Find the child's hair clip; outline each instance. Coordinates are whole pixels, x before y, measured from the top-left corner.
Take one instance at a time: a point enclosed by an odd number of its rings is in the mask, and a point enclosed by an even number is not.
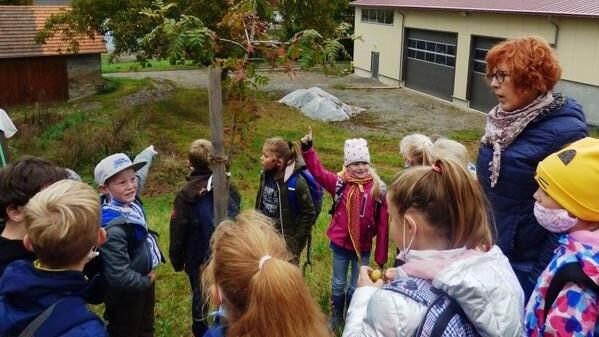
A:
[[[438,172],[436,173],[442,174],[442,165],[441,165],[437,163],[433,163],[431,166],[433,171]]]

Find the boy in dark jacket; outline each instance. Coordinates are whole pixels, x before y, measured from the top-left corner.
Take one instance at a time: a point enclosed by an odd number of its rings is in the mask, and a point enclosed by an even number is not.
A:
[[[199,139],[192,142],[188,155],[189,164],[192,170],[187,183],[178,193],[175,199],[170,225],[170,241],[169,256],[175,271],[185,270],[189,278],[192,291],[192,329],[194,336],[199,337],[203,336],[207,328],[205,319],[207,314],[200,281],[201,268],[210,256],[210,240],[215,228],[213,206],[213,196],[211,183],[212,173],[210,169],[210,157],[212,153],[212,144],[207,140]],[[229,196],[227,211],[229,217],[235,217],[239,213],[240,203],[240,197],[234,186],[230,182],[229,187]]]
[[[149,229],[144,210],[139,198],[139,194],[149,170],[150,164],[156,154],[152,145],[137,155],[133,163],[124,153],[114,154],[103,159],[94,169],[94,176],[102,194],[101,200],[102,214],[101,224],[107,233],[107,242],[101,249],[104,265],[104,273],[109,285],[104,316],[108,323],[108,330],[111,337],[121,336],[125,337],[153,336],[155,293],[155,269],[160,263],[165,261],[157,243],[156,233]]]
[[[24,216],[22,209],[28,201],[32,197],[44,187],[62,179],[66,179],[68,175],[66,171],[40,158],[30,157],[24,157],[0,170],[0,219],[0,231],[0,275],[1,277],[6,266],[13,261],[23,259],[33,261],[36,255],[24,248],[22,239],[26,231],[23,221]]]
[[[86,308],[85,297],[89,284],[82,272],[84,265],[96,254],[94,250],[106,240],[106,233],[99,225],[100,208],[96,193],[91,187],[81,182],[70,180],[62,180],[51,185],[34,196],[24,208],[24,226],[28,230],[23,239],[24,246],[37,255],[38,259],[34,262],[23,260],[13,261],[5,270],[5,274],[0,280],[0,336],[17,336],[26,329],[31,330],[29,336],[66,337],[103,337],[108,335],[102,320]]]

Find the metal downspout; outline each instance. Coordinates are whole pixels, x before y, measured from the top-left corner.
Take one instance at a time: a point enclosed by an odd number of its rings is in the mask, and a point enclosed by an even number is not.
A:
[[[404,56],[406,52],[405,43],[405,22],[406,14],[398,9],[398,13],[403,16],[402,17],[401,30],[401,35],[400,44],[402,53],[401,53],[399,61],[399,76],[398,80],[399,80],[400,87],[404,85],[403,76],[403,62],[405,58]]]
[[[560,28],[557,22],[554,21],[552,16],[550,14],[548,17],[549,22],[555,27],[554,42],[552,45],[553,48],[557,48],[560,30]]]

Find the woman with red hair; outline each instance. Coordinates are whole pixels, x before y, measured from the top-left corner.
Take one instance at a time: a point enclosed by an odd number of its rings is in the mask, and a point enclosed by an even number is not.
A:
[[[533,177],[537,164],[548,155],[577,140],[586,137],[588,132],[582,107],[574,100],[552,91],[561,76],[561,69],[555,53],[543,39],[536,37],[528,37],[503,41],[488,51],[486,75],[490,86],[500,103],[489,112],[484,135],[481,141],[477,163],[478,178],[491,204],[496,229],[497,243],[509,260],[524,290],[527,300],[534,288],[537,279],[550,260],[557,245],[557,235],[551,234],[538,224],[533,213],[534,194],[538,186]]]

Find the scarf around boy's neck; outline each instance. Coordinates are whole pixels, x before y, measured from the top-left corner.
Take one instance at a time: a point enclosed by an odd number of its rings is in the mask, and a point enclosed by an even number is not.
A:
[[[127,219],[127,222],[139,224],[145,227],[147,227],[146,219],[142,208],[135,202],[128,204],[119,201],[111,197],[106,197],[101,207],[105,210],[111,210],[122,216]],[[106,224],[109,219],[104,219],[106,214],[103,214],[103,223]]]
[[[360,260],[361,253],[360,236],[361,238],[360,227],[360,215],[361,211],[360,202],[360,197],[361,193],[364,193],[364,185],[374,180],[373,177],[370,173],[367,177],[361,179],[353,177],[348,171],[344,170],[339,175],[343,181],[347,184],[345,189],[346,199],[345,209],[347,217],[348,230],[350,237],[358,258]]]

